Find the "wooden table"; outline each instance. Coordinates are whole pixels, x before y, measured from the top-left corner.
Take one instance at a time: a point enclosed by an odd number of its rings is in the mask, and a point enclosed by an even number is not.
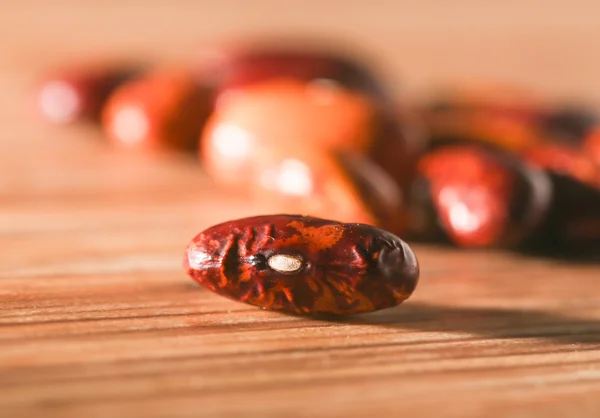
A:
[[[264,28],[270,31],[330,34],[357,42],[380,55],[393,82],[403,79],[408,90],[417,90],[432,83],[477,77],[526,82],[554,96],[573,95],[594,104],[600,103],[597,9],[593,2],[506,2],[492,10],[473,0],[440,9],[437,3],[326,1],[316,3],[258,1],[252,9],[234,13],[226,8],[242,6],[233,0],[220,2],[78,2],[71,0],[48,2],[24,0],[4,4],[0,21],[0,278],[0,417],[382,417],[387,416],[600,417],[600,267],[596,264],[538,258],[499,252],[475,252],[415,245],[422,267],[422,280],[414,296],[399,308],[340,322],[312,320],[265,312],[218,297],[193,285],[181,269],[184,246],[193,235],[214,222],[277,210],[220,189],[211,183],[194,160],[168,156],[133,156],[109,150],[94,127],[50,128],[36,121],[26,106],[29,86],[41,69],[60,60],[97,53],[172,58],[191,51],[195,43],[229,33],[239,34]]]

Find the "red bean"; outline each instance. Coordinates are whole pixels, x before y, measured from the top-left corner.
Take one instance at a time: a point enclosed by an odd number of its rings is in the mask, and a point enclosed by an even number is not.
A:
[[[103,124],[105,132],[110,141],[122,147],[151,150],[160,149],[191,150],[197,146],[198,136],[211,110],[211,98],[209,90],[197,80],[189,70],[160,68],[152,71],[123,85],[112,94],[103,112]]]
[[[303,152],[277,149],[262,158],[249,169],[245,175],[254,182],[251,188],[257,199],[275,201],[279,210],[297,212],[313,216],[334,218],[344,222],[356,222],[372,224],[397,232],[402,230],[402,197],[399,189],[390,176],[377,165],[364,156],[341,152]]]
[[[308,48],[289,44],[284,46],[257,44],[252,46],[242,45],[232,48],[228,52],[228,59],[222,59],[222,67],[220,73],[220,92],[242,88],[249,85],[275,79],[284,79],[311,82],[318,80],[328,81],[339,85],[346,89],[357,91],[379,99],[385,100],[389,93],[374,71],[352,55],[326,48]]]
[[[437,221],[451,240],[460,245],[480,247],[497,246],[514,246],[521,242],[536,230],[537,226],[544,220],[552,195],[552,189],[548,177],[541,171],[524,165],[512,156],[474,146],[448,146],[433,152],[423,158],[420,163],[419,172],[422,177],[421,189],[428,192],[421,203],[430,203],[434,209],[428,209],[427,204],[418,206],[415,210],[417,214],[435,214],[437,219],[421,219],[416,232],[422,234],[433,229],[432,224]]]
[[[366,95],[349,90],[341,89],[334,85],[314,84],[296,80],[272,80],[253,84],[223,98],[218,104],[203,133],[201,141],[201,156],[207,170],[212,177],[224,184],[242,184],[251,180],[246,174],[265,155],[277,150],[307,153],[349,152],[365,156],[381,166],[404,191],[410,182],[416,160],[414,155],[417,149],[398,125],[385,114],[373,99]]]
[[[89,66],[80,66],[56,72],[48,77],[40,84],[37,96],[37,105],[42,115],[47,121],[58,124],[64,124],[88,120],[99,121],[101,111],[108,97],[112,91],[136,73],[137,69],[123,66],[91,65]]]
[[[410,296],[418,283],[419,268],[415,255],[405,242],[388,232],[365,224],[347,224],[329,220],[295,215],[266,215],[227,222],[212,227],[197,235],[188,246],[185,259],[185,267],[193,279],[217,294],[266,309],[282,311],[293,314],[356,314],[388,308],[398,305]]]
[[[600,167],[600,123],[592,130],[587,134],[583,142],[583,151],[588,154],[593,161]]]
[[[600,165],[594,159],[594,155],[590,152],[586,152],[578,147],[567,144],[549,142],[543,143],[524,152],[522,157],[527,161],[540,167],[550,172],[572,178],[577,181],[596,189],[600,190]],[[586,146],[590,147],[590,142]]]

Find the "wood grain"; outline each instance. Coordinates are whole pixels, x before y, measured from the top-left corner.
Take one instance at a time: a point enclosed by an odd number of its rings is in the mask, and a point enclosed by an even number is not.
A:
[[[110,150],[94,127],[50,128],[36,121],[28,107],[31,83],[44,68],[63,59],[101,54],[177,57],[190,53],[197,44],[219,35],[262,31],[330,35],[360,44],[379,55],[390,78],[416,90],[440,81],[458,81],[473,77],[526,82],[553,95],[571,95],[591,103],[600,104],[597,7],[597,2],[511,1],[488,7],[472,0],[460,0],[452,8],[440,8],[438,2],[348,1],[288,2],[258,1],[243,13],[241,2],[166,1],[92,2],[24,0],[4,3],[0,21],[0,199],[0,417],[382,417],[387,416],[534,417],[598,417],[600,413],[600,269],[598,263],[543,258],[499,252],[475,252],[415,245],[422,267],[422,280],[414,296],[399,308],[338,322],[318,321],[265,312],[218,297],[194,285],[180,269],[184,247],[192,236],[211,224],[233,218],[271,212],[277,209],[215,187],[192,158],[127,155]]]

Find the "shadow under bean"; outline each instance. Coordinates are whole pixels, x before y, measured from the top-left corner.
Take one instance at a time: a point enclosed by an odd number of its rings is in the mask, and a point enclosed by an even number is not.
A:
[[[360,316],[341,318],[328,318],[329,321],[350,324],[373,325],[398,329],[434,332],[466,333],[486,338],[501,339],[517,339],[532,338],[541,339],[558,344],[600,344],[600,318],[582,319],[544,311],[497,308],[439,306],[421,303],[407,303],[394,308]]]

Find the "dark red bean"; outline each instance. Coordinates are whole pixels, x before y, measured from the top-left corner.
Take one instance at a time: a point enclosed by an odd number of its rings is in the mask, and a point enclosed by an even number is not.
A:
[[[336,50],[323,48],[312,48],[289,44],[285,45],[276,45],[258,44],[253,46],[245,46],[241,45],[230,51],[228,59],[221,62],[223,66],[220,72],[219,90],[222,92],[274,79],[292,79],[305,82],[313,82],[317,80],[327,80],[347,89],[359,91],[386,101],[388,93],[373,70],[351,55]]]
[[[563,142],[553,142],[545,143],[531,149],[523,155],[525,160],[542,168],[549,173],[554,190],[550,213],[544,223],[542,232],[537,240],[533,242],[534,246],[549,250],[559,250],[564,253],[571,250],[579,252],[583,249],[597,249],[600,245],[600,165],[597,152],[593,145],[594,132],[593,131],[584,138],[582,144]]]
[[[564,255],[593,255],[598,256],[598,249],[600,249],[600,189],[581,182],[570,176],[551,171],[550,175],[555,192],[552,200],[551,209],[543,225],[543,229],[539,235],[532,243],[532,248],[553,252],[559,252]]]
[[[514,246],[520,243],[535,231],[546,215],[552,194],[551,185],[547,176],[540,170],[525,166],[512,156],[474,146],[449,146],[433,152],[423,158],[419,167],[420,180],[417,197],[413,196],[414,233],[420,236],[433,235],[437,222],[452,241],[462,246],[486,247],[495,246]],[[435,214],[437,219],[427,218],[426,214]]]
[[[418,283],[419,268],[415,255],[405,242],[388,232],[365,224],[348,224],[317,218],[293,215],[268,215],[231,221],[214,226],[197,235],[188,246],[185,261],[186,269],[193,279],[218,294],[265,309],[282,311],[293,314],[355,314],[374,311],[398,305],[410,296]]]

